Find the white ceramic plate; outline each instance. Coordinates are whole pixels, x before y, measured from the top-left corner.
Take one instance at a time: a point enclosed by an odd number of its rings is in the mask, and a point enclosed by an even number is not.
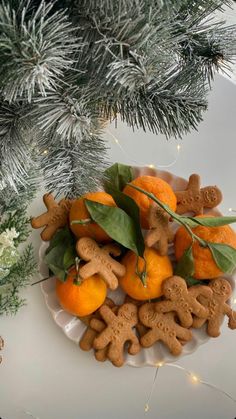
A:
[[[166,347],[160,342],[157,343],[152,347],[148,349],[142,349],[139,354],[132,356],[126,353],[125,364],[135,367],[154,366],[159,362],[173,362],[181,357],[192,353],[197,350],[198,347],[209,340],[209,338],[204,325],[201,329],[193,329],[193,339],[184,346],[180,357],[176,357],[172,356]],[[86,327],[79,319],[62,309],[58,301],[55,290],[55,278],[51,278],[43,282],[41,286],[45,299],[46,304],[52,315],[57,325],[62,329],[66,336],[77,344],[78,344],[83,333]],[[187,181],[168,172],[158,170],[145,167],[141,168],[135,168],[135,177],[142,175],[150,175],[162,178],[170,184],[174,190],[182,190],[186,189]],[[43,242],[39,251],[39,267],[40,275],[44,278],[48,276],[48,270],[43,261],[43,257],[46,249],[48,247],[48,243]],[[116,303],[121,303],[123,300],[123,294],[121,290],[117,290],[109,294]],[[234,278],[227,276],[233,288],[235,283]],[[173,257],[173,247],[170,245],[169,252],[170,257]],[[214,213],[219,215],[219,211],[214,209]]]

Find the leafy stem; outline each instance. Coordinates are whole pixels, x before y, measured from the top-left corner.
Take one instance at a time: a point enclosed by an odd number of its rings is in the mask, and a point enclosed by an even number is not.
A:
[[[154,194],[148,192],[137,186],[130,183],[128,183],[129,186],[135,189],[144,194],[154,201],[155,202],[170,215],[172,219],[173,219],[179,224],[183,226],[188,232],[192,239],[192,243],[195,239],[196,240],[204,247],[208,246],[207,245],[205,241],[192,232],[188,222],[188,217],[183,217],[179,215],[170,209],[169,206],[160,201]],[[193,217],[189,217],[190,222],[194,222],[192,218]]]
[[[142,271],[139,271],[138,262],[139,258],[137,256],[136,263],[136,268],[135,272],[136,274],[140,279],[142,283],[145,288],[147,287],[147,282],[146,284],[147,279],[146,262],[145,258],[144,257],[142,258],[144,261],[144,267]]]

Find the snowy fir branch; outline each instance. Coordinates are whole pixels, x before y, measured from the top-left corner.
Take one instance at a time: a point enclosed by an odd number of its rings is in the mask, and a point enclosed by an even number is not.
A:
[[[102,139],[102,129],[107,121],[121,117],[129,126],[175,137],[180,137],[191,129],[196,129],[207,107],[207,93],[217,71],[227,71],[230,63],[235,57],[235,27],[227,27],[211,18],[216,10],[223,10],[232,3],[228,0],[72,0],[49,1],[29,0],[3,0],[0,8],[0,206],[12,205],[11,194],[15,191],[27,200],[36,184],[36,179],[44,178],[46,188],[55,193],[75,197],[100,186],[101,173],[106,163],[106,145]],[[7,204],[2,203],[4,191],[9,191],[6,195]]]

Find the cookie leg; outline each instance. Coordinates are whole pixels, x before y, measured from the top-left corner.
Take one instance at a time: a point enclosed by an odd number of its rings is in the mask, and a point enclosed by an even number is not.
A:
[[[85,351],[88,351],[92,349],[94,340],[97,335],[97,332],[91,328],[89,326],[85,331],[79,343],[80,348]]]
[[[105,362],[107,359],[107,355],[108,349],[106,346],[104,349],[96,350],[94,354],[97,361],[101,362]]]
[[[208,324],[207,331],[209,336],[214,337],[218,337],[220,334],[220,330],[221,322],[222,318],[219,316],[212,319],[208,320]]]
[[[123,353],[124,348],[123,347],[123,343],[117,341],[115,342],[111,342],[108,352],[108,357],[109,359],[113,364],[114,365],[118,367],[122,366],[124,362]]]
[[[128,350],[129,354],[133,355],[137,354],[140,350],[140,346],[138,338],[136,336],[132,335],[130,338],[131,345],[130,345]]]
[[[200,328],[206,323],[207,319],[205,319],[194,316],[193,321],[192,327],[196,329],[199,329]]]
[[[162,341],[169,349],[172,354],[176,356],[180,355],[182,351],[182,346],[178,340],[174,337],[166,337],[168,338],[163,338]]]

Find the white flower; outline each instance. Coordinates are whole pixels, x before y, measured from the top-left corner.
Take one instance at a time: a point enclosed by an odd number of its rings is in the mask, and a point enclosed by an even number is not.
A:
[[[18,237],[19,235],[15,228],[10,228],[12,229],[7,229],[3,232],[0,235],[0,256],[1,256],[4,250],[4,249],[9,247],[14,248],[14,239]]]

